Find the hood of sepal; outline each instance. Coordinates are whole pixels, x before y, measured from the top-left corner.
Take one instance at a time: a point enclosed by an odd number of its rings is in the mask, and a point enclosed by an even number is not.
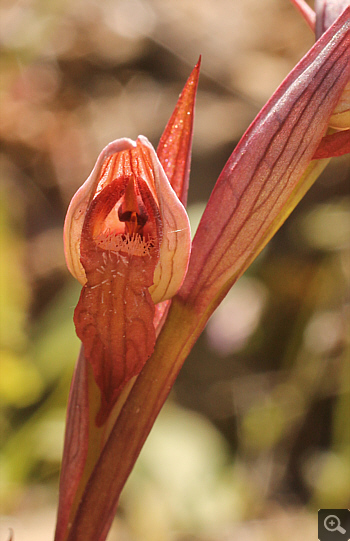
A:
[[[158,263],[154,273],[154,283],[149,289],[152,299],[155,304],[171,298],[181,286],[187,270],[191,247],[191,237],[189,219],[186,211],[173,189],[166,175],[153,147],[146,137],[140,135],[136,141],[126,138],[116,140],[108,144],[100,154],[90,175],[73,197],[68,209],[64,226],[64,245],[67,267],[72,274],[83,286],[86,282],[86,276],[84,268],[80,260],[80,245],[83,226],[87,211],[95,193],[100,180],[102,166],[107,159],[114,154],[127,150],[136,148],[139,144],[147,149],[152,163],[152,171],[163,231]]]

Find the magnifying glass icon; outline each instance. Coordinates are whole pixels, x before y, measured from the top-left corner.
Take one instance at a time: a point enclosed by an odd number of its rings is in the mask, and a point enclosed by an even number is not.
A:
[[[337,531],[341,533],[341,534],[345,534],[346,530],[341,526],[340,519],[335,515],[329,515],[325,518],[324,522],[324,526],[328,531],[333,532]]]

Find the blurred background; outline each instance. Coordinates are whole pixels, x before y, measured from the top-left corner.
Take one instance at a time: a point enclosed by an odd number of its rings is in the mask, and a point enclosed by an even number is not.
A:
[[[144,134],[156,145],[189,73],[202,53],[202,68],[196,110],[189,209],[193,231],[222,167],[246,128],[275,89],[313,43],[313,33],[287,0],[58,0],[2,0],[0,6],[1,78],[1,201],[1,358],[0,363],[1,493],[0,541],[7,541],[12,527],[16,541],[45,541],[53,538],[66,403],[71,376],[79,348],[72,319],[80,288],[65,268],[61,230],[66,210],[72,195],[88,175],[101,149],[113,139]],[[346,333],[349,317],[350,162],[345,158],[334,159],[276,236],[223,301],[183,367],[173,391],[150,436],[124,492],[109,541],[278,541],[317,539],[317,508],[347,508],[350,502],[349,343]]]

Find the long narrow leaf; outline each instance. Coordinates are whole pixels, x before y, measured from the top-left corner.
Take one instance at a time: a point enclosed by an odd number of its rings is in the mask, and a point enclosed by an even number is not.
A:
[[[64,539],[66,534],[70,518],[72,506],[76,492],[84,470],[88,449],[89,404],[88,398],[87,365],[82,350],[81,351],[77,363],[72,381],[67,410],[67,416],[63,460],[61,469],[60,488],[60,498],[57,519],[57,523],[55,540],[60,541]],[[75,412],[75,416],[70,414],[71,410]]]
[[[194,109],[199,76],[200,63],[200,59],[189,77],[179,98],[173,113],[161,137],[157,150],[157,154],[171,185],[182,203],[186,206],[189,181],[194,115]]]
[[[198,313],[219,301],[265,245],[271,233],[271,224],[276,223],[280,226],[293,209],[293,195],[328,126],[328,121],[350,77],[350,9],[349,7],[333,26],[321,38],[288,76],[247,131],[226,164],[216,184],[194,238],[189,269],[180,294],[185,302],[195,306]]]

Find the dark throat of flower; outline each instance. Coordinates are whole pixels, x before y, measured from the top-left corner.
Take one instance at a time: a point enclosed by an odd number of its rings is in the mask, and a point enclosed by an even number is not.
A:
[[[121,222],[125,223],[125,233],[127,233],[131,236],[138,234],[143,234],[142,231],[148,220],[148,214],[140,196],[138,198],[136,191],[134,174],[127,180],[124,196],[124,200],[118,210],[118,217]]]

